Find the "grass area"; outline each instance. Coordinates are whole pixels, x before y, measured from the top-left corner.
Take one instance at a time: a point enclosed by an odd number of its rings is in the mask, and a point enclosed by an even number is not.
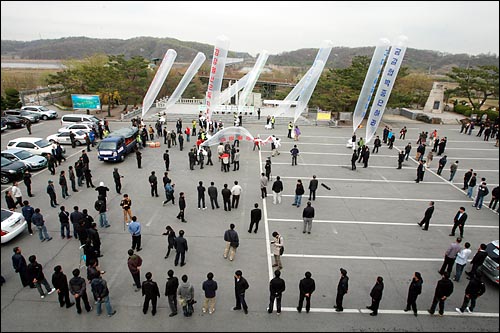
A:
[[[1,87],[0,85],[1,94],[4,95],[5,88],[13,88],[19,90],[27,90],[48,85],[45,81],[49,74],[54,74],[61,70],[55,69],[21,69],[1,68]]]

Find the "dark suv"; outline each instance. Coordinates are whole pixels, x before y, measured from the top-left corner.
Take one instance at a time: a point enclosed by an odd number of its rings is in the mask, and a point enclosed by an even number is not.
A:
[[[1,159],[1,184],[4,185],[14,181],[22,178],[24,173],[27,168],[24,163],[20,162],[13,162],[9,160],[4,157],[0,157]]]

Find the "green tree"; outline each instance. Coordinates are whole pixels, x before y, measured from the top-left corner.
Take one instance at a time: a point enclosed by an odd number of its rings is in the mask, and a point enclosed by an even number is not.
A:
[[[0,96],[0,108],[2,111],[7,109],[6,104],[6,98],[5,100],[4,96]]]
[[[460,93],[467,97],[474,110],[480,110],[481,106],[485,103],[489,96],[499,96],[499,66],[480,66],[473,68],[465,68],[453,67],[451,72],[446,75],[459,84],[456,92]]]
[[[5,91],[5,102],[1,104],[4,104],[5,109],[14,109],[22,107],[22,103],[19,96],[19,91],[13,88],[6,88]]]

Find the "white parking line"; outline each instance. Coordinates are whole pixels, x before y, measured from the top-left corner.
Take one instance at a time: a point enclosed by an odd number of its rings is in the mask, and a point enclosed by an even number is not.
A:
[[[324,313],[334,313],[339,315],[348,314],[368,314],[372,312],[371,310],[367,309],[348,309],[344,308],[343,312],[336,312],[334,308],[311,308],[309,312]],[[443,316],[453,316],[476,317],[488,317],[499,318],[499,313],[494,313],[476,312],[460,314],[454,311],[445,311]],[[413,316],[413,311],[404,312],[403,310],[387,310],[379,309],[378,312],[380,314],[405,315],[409,315]],[[297,312],[297,309],[293,307],[282,307],[281,310],[285,312]],[[418,311],[418,315],[424,315],[433,316],[426,311]]]
[[[313,223],[341,224],[348,224],[371,225],[379,225],[402,226],[415,227],[416,223],[414,221],[410,222],[389,222],[367,221],[354,221],[332,220],[318,220],[314,219]],[[272,218],[268,218],[268,221],[283,222],[298,222],[302,223],[304,221],[300,219],[290,219]],[[474,228],[495,229],[499,229],[499,226],[475,225],[467,224],[467,228]],[[432,227],[442,227],[449,228],[452,226],[449,224],[438,224],[432,223]]]
[[[393,201],[407,201],[428,202],[432,201],[437,202],[461,203],[471,203],[471,200],[457,200],[435,199],[420,199],[398,198],[390,198],[368,197],[359,197],[337,196],[316,196],[316,198],[335,199],[344,199],[351,200],[349,199],[366,200],[370,200]],[[295,195],[282,195],[282,197],[295,197]]]
[[[352,156],[352,153],[336,153],[314,152],[306,152],[300,151],[300,155],[323,155],[344,156]],[[484,160],[497,161],[500,159],[496,158],[479,158],[459,157],[448,157],[448,159],[453,160]],[[395,158],[398,156],[396,155],[373,154],[371,152],[370,157],[382,157]]]
[[[269,231],[269,227],[267,211],[267,207],[266,198],[262,198],[262,207],[264,222],[265,231],[266,239],[265,237],[266,243],[266,253],[271,254],[270,244]],[[272,262],[271,257],[267,254],[267,260],[268,270],[269,280],[271,280],[272,279],[274,275],[272,269]],[[263,172],[262,165],[262,157],[261,150],[259,150],[260,174],[264,173]]]

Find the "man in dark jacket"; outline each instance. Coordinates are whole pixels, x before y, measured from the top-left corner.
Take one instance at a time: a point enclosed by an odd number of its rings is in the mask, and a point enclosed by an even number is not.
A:
[[[51,207],[55,208],[58,205],[57,200],[56,194],[52,180],[49,180],[48,183],[46,191],[49,196],[50,200]]]
[[[89,312],[93,310],[89,303],[88,298],[86,291],[86,281],[80,275],[80,270],[75,268],[72,272],[73,276],[69,282],[69,289],[71,293],[74,297],[76,302],[76,307],[78,315],[82,312],[80,299],[83,300],[86,311]]]
[[[378,276],[375,284],[370,293],[370,297],[372,298],[372,304],[369,306],[366,307],[374,312],[369,314],[372,316],[376,316],[378,314],[378,310],[380,302],[382,297],[384,286],[383,282],[383,278],[380,276]]]
[[[180,230],[179,233],[178,237],[175,238],[174,245],[176,252],[175,260],[174,262],[175,266],[178,266],[179,262],[179,257],[181,262],[180,265],[181,267],[185,265],[185,255],[188,250],[188,246],[187,241],[183,236],[184,236],[184,230]]]
[[[96,223],[95,222],[91,224],[91,228],[89,229],[88,230],[88,237],[91,241],[97,257],[102,257],[100,250],[101,246],[101,244],[100,237],[98,232]]]
[[[400,151],[398,155],[398,165],[397,169],[402,169],[402,163],[403,163],[405,158],[405,154],[404,151]]]
[[[345,269],[341,268],[340,267],[341,276],[337,288],[336,304],[334,307],[336,312],[342,312],[343,310],[343,306],[342,304],[344,295],[348,293],[348,281],[349,279],[347,275],[347,271]]]
[[[108,316],[109,318],[116,314],[116,310],[113,310],[110,301],[109,293],[109,289],[105,280],[99,275],[91,281],[91,286],[94,297],[97,301],[96,313],[99,317],[102,311],[102,305],[104,302]]]
[[[206,313],[208,308],[209,315],[210,314],[211,314],[215,311],[216,295],[216,291],[218,288],[217,282],[213,280],[214,275],[211,271],[207,275],[207,280],[205,280],[202,284],[202,290],[204,291],[205,297],[204,303],[202,309],[202,313]]]
[[[281,204],[281,200],[283,189],[283,184],[281,180],[280,181],[280,176],[277,176],[272,186],[273,196],[273,204]]]
[[[429,206],[426,210],[424,214],[424,217],[418,225],[422,227],[423,226],[422,230],[428,230],[430,220],[433,214],[434,210],[434,201],[429,202]]]
[[[224,240],[226,243],[225,249],[223,255],[224,258],[228,258],[228,254],[229,256],[229,261],[233,261],[236,250],[239,245],[239,238],[238,233],[234,230],[235,226],[232,222],[230,225],[230,229],[226,230],[224,234]]]
[[[282,294],[285,290],[286,289],[285,282],[282,278],[280,278],[281,273],[280,270],[277,270],[274,272],[275,276],[270,282],[269,286],[270,296],[270,301],[268,309],[268,313],[272,313],[273,311],[274,301],[276,300],[277,311],[277,315],[280,315],[281,311],[281,306]]]
[[[134,250],[130,249],[129,248],[128,253],[129,257],[127,263],[130,272],[132,276],[135,283],[134,284],[136,288],[135,290],[136,292],[140,290],[141,286],[140,277],[140,269],[142,265],[142,259],[139,255],[135,254],[134,255]]]
[[[185,219],[185,212],[186,204],[184,194],[184,192],[180,192],[179,194],[179,198],[178,202],[179,206],[179,210],[180,210],[177,216],[177,219],[181,219],[181,223],[182,222],[186,223],[187,221]]]
[[[31,255],[29,258],[30,265],[29,263],[27,267],[27,272],[30,280],[35,286],[38,290],[42,299],[46,297],[42,289],[41,285],[44,285],[49,295],[53,293],[57,289],[51,288],[49,284],[44,275],[42,265],[37,262],[35,255]]]
[[[454,224],[450,233],[449,236],[454,236],[456,228],[458,227],[460,231],[460,238],[463,238],[464,228],[464,226],[468,216],[466,212],[465,211],[465,207],[460,207],[454,218]]]
[[[485,293],[485,284],[481,281],[482,273],[477,271],[476,274],[472,277],[465,290],[465,294],[463,302],[461,307],[456,309],[457,312],[461,314],[466,310],[470,313],[473,312],[476,305],[476,299]],[[470,300],[471,305],[469,308],[468,306]]]
[[[316,179],[316,175],[313,175],[313,179],[311,180],[310,181],[308,189],[310,190],[309,199],[307,200],[313,200],[314,202],[316,195],[316,191],[318,187],[318,180]]]
[[[157,301],[160,296],[159,288],[156,282],[152,281],[152,272],[147,272],[145,276],[147,281],[143,281],[142,286],[142,294],[145,298],[143,306],[143,313],[146,314],[148,310],[149,306],[149,302],[151,299],[152,307],[152,315],[155,316],[156,312]]]
[[[415,272],[410,285],[409,288],[407,300],[407,305],[405,309],[404,310],[405,312],[409,311],[411,306],[415,316],[417,316],[418,315],[416,302],[418,295],[420,295],[422,291],[422,288],[423,280],[421,276],[420,272]]]
[[[366,146],[365,149],[365,151],[362,158],[363,160],[363,168],[367,168],[368,166],[368,162],[370,155],[370,151],[368,146]]]
[[[30,285],[31,288],[35,288],[34,284],[30,281],[27,270],[27,265],[26,261],[24,257],[21,253],[21,248],[19,247],[14,247],[13,252],[15,253],[12,257],[12,263],[16,273],[20,273],[19,274],[23,287]]]
[[[303,211],[302,218],[303,216],[303,233],[306,233],[306,227],[309,235],[311,233],[312,223],[313,219],[315,215],[315,209],[311,206],[311,202],[309,201],[308,201],[306,206]]]
[[[217,188],[214,186],[214,182],[211,182],[211,184],[207,189],[210,200],[211,205],[212,209],[215,209],[216,206],[217,210],[219,207],[217,198],[218,194]]]
[[[351,169],[354,170],[356,170],[356,163],[358,156],[357,152],[355,151],[357,150],[354,150],[351,158],[351,167],[352,165]]]
[[[124,177],[120,175],[118,171],[118,168],[114,168],[113,175],[113,180],[114,178],[116,192],[119,194],[121,194],[121,186],[122,188],[121,182],[121,178],[123,178]]]
[[[254,209],[251,210],[251,220],[248,232],[251,233],[254,225],[255,225],[255,228],[254,233],[257,233],[258,229],[259,223],[262,217],[262,212],[260,208],[258,208],[258,203],[255,203],[254,205]]]
[[[202,209],[204,210],[206,209],[205,200],[205,193],[206,189],[203,185],[203,181],[199,181],[199,185],[197,186],[198,200],[198,209]]]
[[[245,293],[248,288],[249,288],[249,285],[247,281],[242,275],[242,274],[241,270],[237,270],[235,273],[234,277],[235,285],[235,290],[236,306],[232,308],[234,309],[232,310],[241,310],[243,306],[244,314],[248,314],[248,308],[247,304],[245,300]]]
[[[420,160],[417,169],[417,177],[415,180],[416,183],[418,183],[423,180],[425,172],[425,170],[424,166],[425,160]]]
[[[443,169],[447,162],[447,155],[444,155],[439,161],[439,163],[437,171],[437,175],[441,175],[441,173]]]
[[[488,255],[486,251],[487,245],[483,243],[482,243],[478,249],[477,253],[474,256],[471,262],[472,266],[471,270],[469,272],[465,272],[469,277],[473,277],[477,273],[477,269],[482,265]]]
[[[224,184],[224,187],[221,192],[223,198],[224,208],[225,211],[231,211],[231,190],[229,189],[227,184]]]
[[[312,274],[308,271],[306,272],[305,273],[305,278],[301,279],[299,283],[299,301],[298,305],[297,310],[300,313],[302,310],[304,298],[306,299],[306,312],[309,313],[310,309],[311,296],[315,289],[315,283],[314,279],[311,278]]]
[[[453,283],[449,278],[449,272],[443,272],[441,281],[439,280],[436,286],[435,292],[432,303],[431,308],[427,310],[432,316],[436,309],[437,304],[439,303],[439,316],[443,316],[444,312],[444,308],[446,299],[453,293],[454,288]]]
[[[167,273],[168,276],[165,289],[165,296],[167,296],[169,305],[171,312],[168,317],[172,317],[176,315],[177,315],[177,291],[179,284],[178,278],[174,276],[174,271],[170,269]]]
[[[151,196],[154,197],[159,197],[158,192],[157,186],[158,184],[157,176],[155,175],[155,171],[151,171],[151,175],[149,176],[148,180],[150,184],[151,190]]]
[[[470,169],[469,171],[464,174],[464,184],[462,190],[466,190],[468,189],[468,185],[471,178],[473,174],[473,169]]]
[[[67,278],[65,274],[64,274],[60,265],[54,266],[54,272],[52,276],[52,283],[58,294],[58,299],[61,308],[66,304],[66,308],[72,307],[75,303],[70,301],[69,294],[69,290]]]

